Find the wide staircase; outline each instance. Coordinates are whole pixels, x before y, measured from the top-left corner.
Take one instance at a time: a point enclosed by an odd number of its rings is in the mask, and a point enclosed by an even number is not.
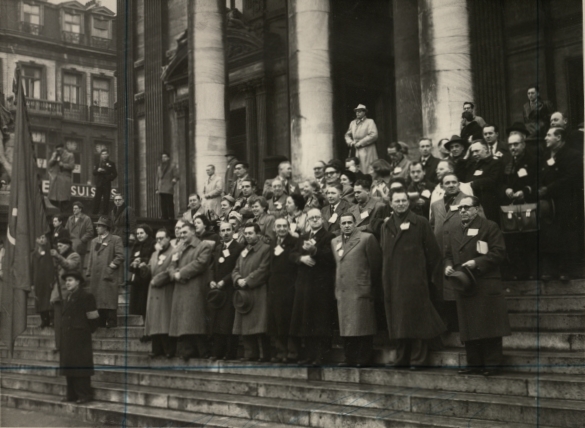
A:
[[[149,359],[150,343],[140,343],[143,320],[136,316],[126,316],[127,291],[121,287],[119,327],[109,330],[101,328],[93,335],[95,374],[92,380],[96,401],[83,405],[59,402],[65,394],[65,378],[57,376],[58,354],[54,354],[54,333],[52,328],[39,329],[40,318],[35,313],[31,297],[27,331],[17,339],[12,360],[8,358],[6,348],[0,349],[2,369],[1,386],[1,405],[73,416],[101,425],[132,426],[282,427],[585,427],[585,279],[568,283],[513,282],[505,284],[514,335],[504,338],[505,368],[501,374],[487,378],[480,375],[458,376],[457,369],[465,364],[465,353],[455,333],[444,337],[445,349],[432,352],[431,369],[415,372],[385,368],[298,367],[289,365],[192,360],[186,363],[179,359]],[[377,339],[376,359],[380,362],[390,361],[393,349],[381,335]],[[339,359],[342,351],[338,348],[332,353]]]

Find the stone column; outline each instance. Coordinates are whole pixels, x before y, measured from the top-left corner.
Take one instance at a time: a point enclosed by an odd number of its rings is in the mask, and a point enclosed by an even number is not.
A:
[[[256,121],[256,110],[254,88],[252,85],[246,85],[243,89],[245,99],[246,119],[246,141],[247,159],[250,166],[250,171],[252,171],[252,176],[257,177],[257,169],[260,162],[257,155],[257,144]]]
[[[474,99],[472,80],[470,39],[467,0],[418,0],[421,90],[423,124],[423,132],[435,142],[442,138],[447,138],[454,134],[459,134],[463,102]]]
[[[295,179],[312,177],[312,164],[319,159],[327,161],[333,157],[333,101],[329,44],[330,29],[329,24],[330,0],[291,0],[288,4],[289,85],[291,133],[291,158],[294,168]]]
[[[256,94],[256,114],[257,146],[258,168],[258,180],[263,183],[266,178],[265,175],[264,160],[267,155],[267,128],[266,105],[266,93],[265,79],[262,79],[257,82],[255,94]]]
[[[193,69],[193,83],[195,103],[193,141],[195,151],[194,162],[194,171],[197,191],[202,192],[206,177],[205,168],[209,163],[215,165],[218,176],[223,176],[225,172],[226,134],[225,93],[226,88],[225,55],[223,32],[224,28],[224,1],[218,0],[191,0],[193,19],[193,61],[190,65]]]
[[[423,131],[421,101],[421,94],[418,28],[418,10],[417,3],[410,0],[396,0],[392,1],[393,9],[393,26],[395,64],[396,116],[397,139],[406,143],[413,147],[417,147],[418,139],[422,137]]]

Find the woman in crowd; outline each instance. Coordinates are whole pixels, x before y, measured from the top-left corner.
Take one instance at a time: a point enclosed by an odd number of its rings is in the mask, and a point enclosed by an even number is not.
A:
[[[321,209],[323,205],[324,199],[321,193],[321,186],[319,182],[315,180],[306,180],[300,184],[301,193],[305,200],[305,207],[303,211],[306,213],[313,208]]]
[[[197,237],[201,240],[206,240],[213,241],[217,245],[221,242],[220,238],[213,230],[213,223],[208,217],[203,214],[199,214],[194,217],[193,222],[195,229],[195,233]]]
[[[240,230],[242,223],[242,215],[235,211],[231,211],[229,215],[229,220],[228,222],[232,225],[234,233],[233,234],[233,239],[239,243],[245,246],[246,244],[244,233]]]
[[[274,227],[275,217],[272,215],[267,213],[268,208],[268,204],[267,200],[263,197],[257,197],[254,202],[251,208],[253,213],[254,217],[248,221],[249,224],[256,223],[260,226],[261,234],[271,240],[271,241],[275,239],[275,234]]]
[[[53,227],[53,233],[51,241],[52,243],[52,248],[56,248],[56,245],[59,238],[63,237],[70,238],[70,233],[65,227],[68,217],[63,214],[53,215],[52,221]]]
[[[310,230],[307,220],[307,214],[303,211],[306,203],[304,197],[295,193],[287,197],[286,204],[287,219],[290,227],[290,233],[292,236],[297,238],[301,235]]]
[[[131,252],[129,269],[130,273],[130,297],[129,314],[145,316],[148,297],[148,290],[151,277],[148,265],[153,252],[155,251],[155,241],[152,230],[147,224],[139,224],[136,230],[136,242],[133,246]]]
[[[218,223],[224,222],[228,222],[229,220],[229,215],[233,208],[235,203],[235,199],[230,195],[224,195],[221,200],[220,207],[220,214],[219,218]]]
[[[353,190],[354,184],[356,180],[356,174],[348,170],[344,170],[340,176],[340,182],[344,188],[349,187]],[[352,204],[356,204],[356,200],[353,191],[345,196],[343,198]]]

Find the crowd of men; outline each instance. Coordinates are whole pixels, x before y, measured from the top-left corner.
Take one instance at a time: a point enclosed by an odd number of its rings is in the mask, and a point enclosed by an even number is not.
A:
[[[504,131],[474,114],[474,104],[464,103],[460,134],[434,144],[430,138],[421,138],[418,144],[420,159],[409,158],[406,143],[389,143],[386,160],[376,155],[377,129],[361,104],[345,138],[351,155],[345,160],[316,161],[313,177],[295,183],[291,161],[280,162],[277,176],[261,184],[249,175],[249,165],[229,151],[226,177],[217,177],[214,165],[209,165],[203,194],[189,195],[189,209],[179,217],[173,233],[163,227],[154,233],[148,225],[132,223],[133,214],[118,194],[112,214],[96,222],[97,238],[81,203],[75,203],[70,218],[54,217],[54,249],[45,254],[46,242],[40,242],[36,262],[57,265],[60,271],[83,270],[96,303],[101,327],[117,326],[118,289],[127,268],[131,291],[130,313],[145,316],[144,340],[152,341],[151,357],[199,358],[321,365],[330,363],[332,338],[338,331],[343,343],[344,361],[337,365],[364,367],[373,363],[373,337],[384,330],[396,346],[396,358],[388,363],[396,368],[423,369],[429,365],[429,354],[445,331],[458,331],[466,349],[468,366],[459,372],[495,375],[502,361],[502,337],[511,334],[501,276],[511,279],[568,280],[583,273],[583,132],[569,132],[565,114],[551,111],[548,127],[537,113],[538,123],[531,123],[530,110],[542,108],[538,99],[528,106],[527,123],[515,123]],[[172,192],[179,175],[166,152],[158,170],[158,190],[164,219],[175,218]],[[51,302],[58,305],[68,293],[63,281],[52,289]],[[34,291],[47,278],[39,273]],[[237,353],[241,338],[243,355]],[[50,307],[39,308],[42,316]]]

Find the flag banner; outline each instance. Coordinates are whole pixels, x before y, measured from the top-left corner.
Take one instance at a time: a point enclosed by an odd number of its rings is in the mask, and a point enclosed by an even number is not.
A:
[[[15,339],[26,329],[27,311],[27,298],[32,282],[32,253],[35,248],[36,238],[49,232],[41,186],[41,181],[30,131],[24,92],[18,69],[15,78],[16,104],[13,163],[8,215],[7,236],[5,244],[5,257],[3,263],[3,279],[1,295],[0,330],[0,339],[9,349],[11,356]]]

